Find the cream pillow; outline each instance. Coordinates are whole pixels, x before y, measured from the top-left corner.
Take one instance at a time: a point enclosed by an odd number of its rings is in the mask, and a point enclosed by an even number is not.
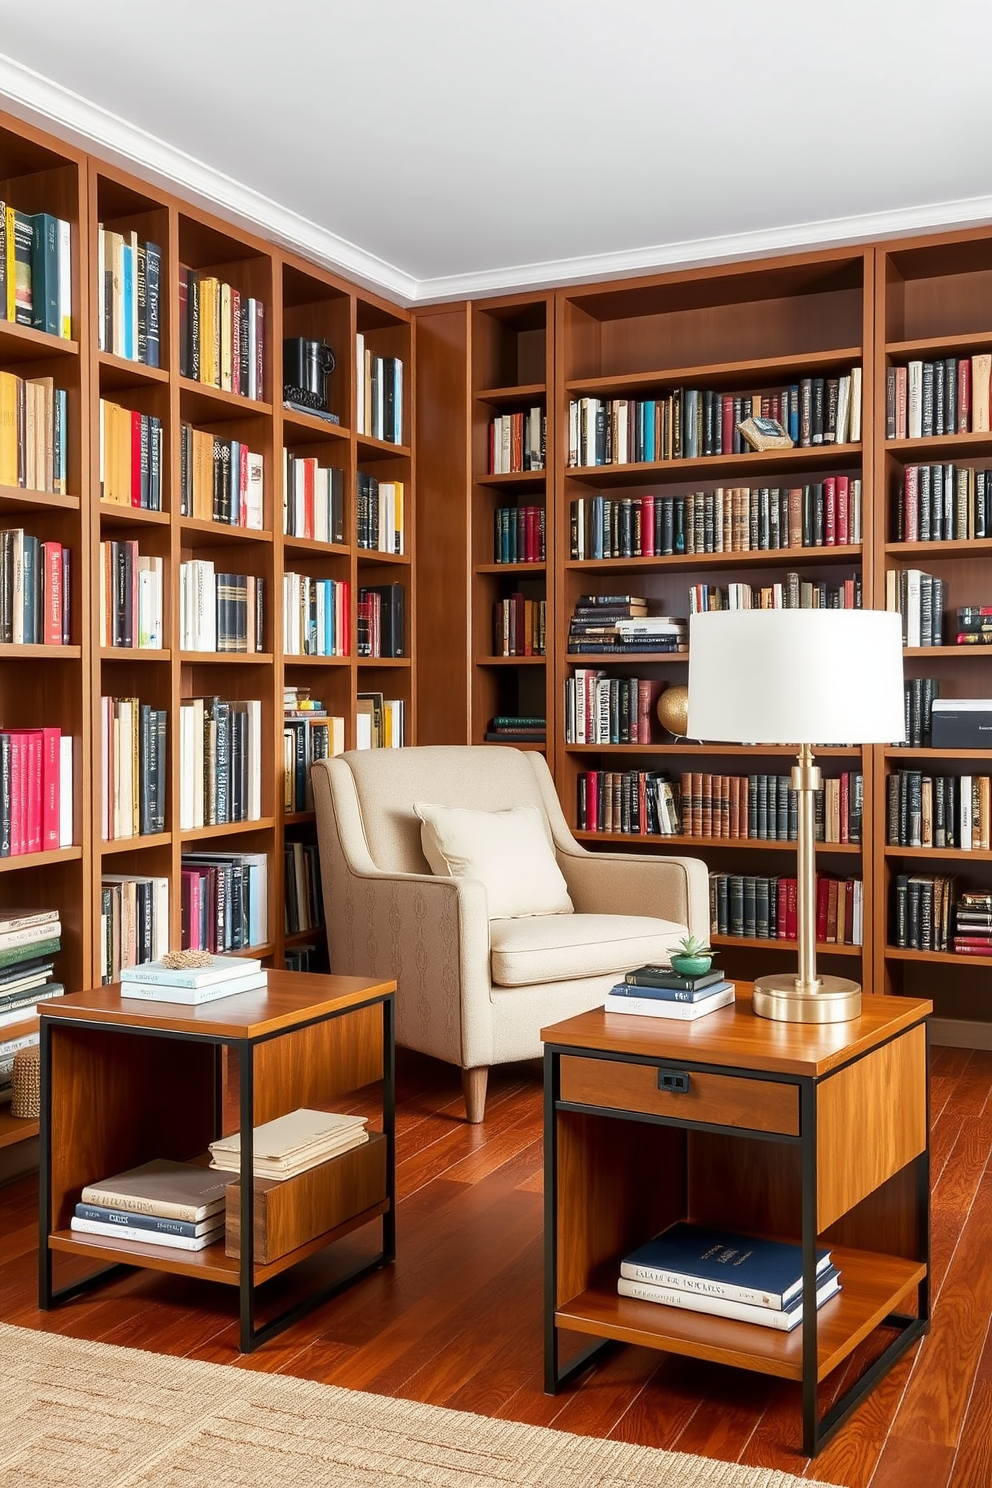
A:
[[[434,875],[479,879],[487,890],[490,919],[572,913],[573,907],[538,808],[530,805],[492,812],[415,802],[413,808],[420,820],[423,850]]]

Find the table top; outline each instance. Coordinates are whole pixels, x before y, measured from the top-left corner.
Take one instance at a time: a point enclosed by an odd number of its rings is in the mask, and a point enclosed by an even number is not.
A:
[[[269,969],[266,987],[195,1006],[121,997],[119,985],[113,984],[68,995],[40,1004],[38,1013],[51,1022],[70,1021],[247,1041],[293,1028],[359,1006],[374,998],[395,992],[396,981]]]
[[[861,1018],[849,1022],[830,1024],[783,1023],[755,1016],[751,1004],[752,984],[736,982],[736,1002],[692,1021],[607,1012],[601,1007],[542,1029],[541,1038],[547,1044],[621,1055],[632,1055],[819,1078],[922,1021],[932,1010],[932,1001],[912,997],[863,994]]]

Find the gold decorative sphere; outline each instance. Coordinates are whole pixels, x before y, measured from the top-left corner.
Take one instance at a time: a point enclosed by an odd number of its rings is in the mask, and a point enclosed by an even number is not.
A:
[[[656,707],[658,718],[663,727],[670,733],[681,738],[686,737],[688,709],[688,687],[680,684],[666,687],[659,698]]]

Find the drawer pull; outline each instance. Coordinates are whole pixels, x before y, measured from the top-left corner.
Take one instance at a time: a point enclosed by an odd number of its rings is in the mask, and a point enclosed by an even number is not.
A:
[[[671,1093],[688,1093],[690,1088],[690,1075],[686,1072],[674,1072],[659,1070],[658,1075],[658,1086],[659,1090]]]

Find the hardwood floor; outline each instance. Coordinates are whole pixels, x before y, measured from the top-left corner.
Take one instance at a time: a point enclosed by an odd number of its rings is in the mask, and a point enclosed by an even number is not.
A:
[[[992,1473],[992,1054],[937,1048],[932,1056],[934,1321],[928,1338],[891,1372],[813,1464],[801,1456],[799,1388],[761,1376],[635,1348],[619,1348],[557,1398],[542,1389],[541,1074],[537,1064],[493,1071],[484,1126],[465,1124],[457,1071],[400,1050],[398,1120],[398,1260],[395,1267],[373,1275],[245,1360],[238,1353],[234,1289],[135,1271],[47,1315],[36,1311],[37,1181],[23,1177],[0,1190],[0,1320],[24,1326],[310,1379],[590,1434],[763,1466],[854,1488],[989,1488]]]

